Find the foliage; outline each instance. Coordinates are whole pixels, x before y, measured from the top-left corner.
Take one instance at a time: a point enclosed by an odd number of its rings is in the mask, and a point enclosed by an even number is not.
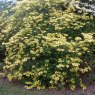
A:
[[[18,80],[25,84],[27,89],[31,89],[31,88],[35,87],[39,89],[44,89],[45,87],[54,88],[58,88],[62,89],[63,88],[67,85],[73,90],[78,86],[83,87],[81,88],[86,89],[82,81],[81,76],[91,71],[91,68],[94,61],[95,64],[95,59],[92,58],[94,58],[93,49],[95,41],[94,36],[93,16],[88,16],[86,12],[81,14],[76,14],[75,9],[72,5],[73,1],[68,5],[68,3],[63,0],[31,0],[27,1],[23,0],[25,1],[20,1],[14,9],[14,14],[10,16],[7,20],[7,22],[6,26],[1,32],[0,36],[0,40],[5,47],[6,49],[6,53],[5,64],[4,68],[5,74],[10,81],[14,79]]]
[[[6,26],[7,22],[7,18],[14,13],[13,12],[11,9],[15,4],[11,1],[0,1],[0,36],[2,32],[3,30]],[[2,45],[3,41],[2,39],[1,41],[2,36],[1,36],[0,37],[1,37],[0,40],[0,70],[2,70],[3,65],[3,61],[5,57],[5,47]]]

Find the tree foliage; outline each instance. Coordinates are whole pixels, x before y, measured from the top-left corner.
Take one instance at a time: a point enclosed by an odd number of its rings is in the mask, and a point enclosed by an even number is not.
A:
[[[28,89],[35,87],[39,89],[43,89],[46,87],[53,88],[51,87],[58,88],[63,88],[67,85],[73,90],[78,86],[82,87],[84,89],[86,88],[83,83],[81,77],[83,75],[91,71],[92,67],[92,64],[95,64],[94,53],[95,36],[93,16],[88,16],[86,11],[80,14],[77,14],[76,10],[77,9],[73,6],[74,2],[73,0],[68,4],[67,0],[26,0],[28,1],[23,0],[25,1],[20,1],[14,8],[14,14],[8,17],[6,27],[3,27],[5,28],[1,30],[0,36],[0,40],[2,44],[6,49],[6,56],[4,60],[5,64],[3,68],[6,76],[10,80],[16,79],[16,80],[20,81],[26,85],[25,87]]]
[[[7,19],[9,16],[13,14],[13,11],[11,10],[13,6],[15,6],[15,3],[13,3],[12,1],[5,1],[3,0],[3,1],[0,1],[0,35],[1,35],[2,32],[3,30],[6,27],[7,24]],[[2,70],[2,66],[4,65],[2,64],[5,57],[5,47],[2,44],[3,41],[1,40],[1,38],[0,38],[0,70]],[[1,37],[1,36],[0,36]]]

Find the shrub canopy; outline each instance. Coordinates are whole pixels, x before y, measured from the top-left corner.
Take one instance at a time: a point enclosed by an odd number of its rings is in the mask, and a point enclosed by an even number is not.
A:
[[[1,31],[0,36],[0,40],[5,47],[6,49],[6,53],[5,64],[4,68],[5,74],[8,78],[10,80],[15,79],[20,81],[25,84],[28,89],[35,87],[39,89],[42,89],[46,87],[49,87],[64,88],[67,84],[72,90],[76,88],[76,86],[80,86],[84,89],[86,88],[85,87],[82,81],[81,76],[90,71],[92,65],[95,60],[93,56],[94,46],[95,41],[94,36],[94,25],[93,16],[88,16],[86,12],[79,14],[76,13],[76,9],[72,6],[73,2],[73,0],[72,0],[70,4],[64,0],[26,0],[28,1],[23,0],[25,1],[20,1],[13,10],[15,11],[13,15],[12,15],[8,17],[6,27]]]

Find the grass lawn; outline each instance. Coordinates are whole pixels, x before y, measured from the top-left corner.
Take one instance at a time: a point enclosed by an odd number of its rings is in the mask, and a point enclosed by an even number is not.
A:
[[[27,89],[23,88],[23,86],[18,83],[16,83],[8,82],[7,80],[0,77],[0,95],[95,95],[95,82],[93,83],[94,85],[89,86],[87,90],[86,91],[80,90],[82,89],[78,89],[74,91],[72,91],[68,90],[68,89],[64,91],[54,90],[53,89],[51,90],[45,89],[47,90],[38,90],[34,89],[30,90],[25,90]]]

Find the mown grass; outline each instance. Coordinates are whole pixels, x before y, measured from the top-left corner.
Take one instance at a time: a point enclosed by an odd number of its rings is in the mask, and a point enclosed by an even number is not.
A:
[[[44,93],[36,91],[27,91],[17,87],[11,87],[7,85],[8,86],[3,86],[5,85],[1,86],[0,87],[0,95],[45,95]],[[54,94],[47,94],[46,92],[46,95],[52,95]],[[65,95],[64,92],[63,95]],[[79,95],[81,94],[76,94]],[[56,93],[56,95],[57,95],[57,94]]]
[[[15,87],[6,85],[0,85],[0,95],[43,95],[39,93],[34,91],[28,91],[27,89],[27,91],[19,87]]]
[[[81,89],[73,91],[67,90],[63,91],[65,90],[60,90],[62,91],[53,89],[39,90],[34,89],[30,90],[27,90],[24,88],[23,87],[21,84],[17,83],[15,83],[9,82],[5,79],[0,78],[0,95],[95,95],[95,86],[93,86],[89,87],[86,91],[81,90]],[[94,82],[93,84],[95,84]]]

